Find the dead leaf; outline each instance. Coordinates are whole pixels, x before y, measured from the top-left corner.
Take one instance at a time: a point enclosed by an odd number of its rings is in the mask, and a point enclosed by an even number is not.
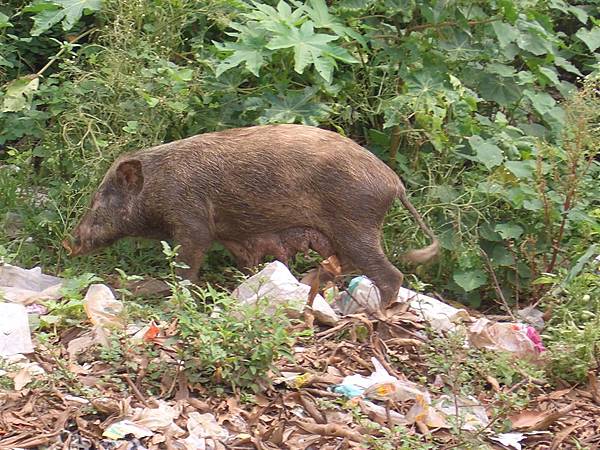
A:
[[[526,410],[509,417],[510,422],[511,421],[513,430],[530,431],[545,430],[556,421],[567,414],[578,406],[577,402],[561,409],[554,411],[536,411]]]
[[[598,378],[597,374],[595,370],[588,371],[588,384],[589,390],[595,403],[600,405],[600,387],[598,382]]]
[[[588,424],[591,420],[586,420],[588,421],[583,421],[576,423],[573,425],[565,428],[556,434],[551,446],[549,450],[558,450],[561,446],[564,441],[577,429],[582,427]]]
[[[21,391],[23,388],[25,386],[33,380],[33,376],[27,366],[20,369],[15,375],[13,379],[15,391]]]
[[[346,438],[356,442],[361,442],[365,439],[361,434],[343,425],[333,423],[331,424],[319,424],[302,421],[292,421],[291,423],[310,433],[317,434],[324,436],[332,436]]]

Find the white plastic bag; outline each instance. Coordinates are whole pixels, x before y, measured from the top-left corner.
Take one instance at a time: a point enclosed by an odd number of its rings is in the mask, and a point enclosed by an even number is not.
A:
[[[23,305],[10,303],[0,303],[0,356],[4,357],[17,354],[29,353],[33,352],[33,347],[31,339],[27,311]]]
[[[63,283],[63,279],[41,273],[41,268],[26,269],[6,264],[0,267],[0,298],[10,302],[28,305],[43,300],[56,300],[61,297],[60,290]]]
[[[257,274],[247,279],[234,290],[232,295],[241,302],[247,304],[253,304],[262,298],[266,298],[271,306],[266,312],[274,312],[276,306],[285,305],[291,315],[298,315],[303,310],[307,303],[310,290],[310,286],[300,283],[282,262],[276,261],[269,264]],[[338,321],[338,316],[322,297],[318,293],[313,302],[313,309],[317,320],[330,325]]]

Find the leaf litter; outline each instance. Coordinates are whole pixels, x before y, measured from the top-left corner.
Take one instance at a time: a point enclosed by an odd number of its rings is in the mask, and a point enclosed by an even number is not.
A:
[[[436,300],[404,289],[402,301],[382,312],[375,309],[377,298],[359,298],[373,291],[370,281],[361,276],[340,296],[333,281],[340,265],[330,259],[321,266],[326,284],[309,274],[306,289],[283,273],[278,274],[281,298],[285,298],[285,286],[308,297],[300,328],[312,328],[314,336],[298,340],[293,352],[293,360],[281,359],[270,377],[271,385],[264,392],[251,396],[236,392],[221,396],[213,395],[201,385],[188,382],[182,371],[176,379],[162,380],[162,394],[149,398],[142,387],[149,362],[140,361],[138,373],[122,375],[120,384],[109,380],[114,368],[106,362],[85,359],[88,349],[109,339],[112,329],[124,329],[132,345],[143,342],[154,346],[162,364],[179,365],[172,342],[178,323],[125,324],[120,314],[122,307],[105,285],[91,285],[83,305],[90,321],[88,328],[76,327],[63,332],[52,353],[37,343],[33,352],[3,357],[0,376],[11,378],[13,385],[0,391],[0,448],[156,449],[354,449],[373,448],[370,439],[387,439],[399,446],[406,439],[416,439],[424,444],[435,442],[435,448],[460,448],[464,434],[456,433],[456,426],[473,436],[485,436],[490,448],[556,449],[573,447],[573,437],[589,449],[600,446],[600,397],[597,372],[590,372],[587,385],[553,391],[536,380],[525,380],[533,397],[526,409],[503,415],[495,413],[495,394],[512,392],[516,387],[488,379],[488,389],[473,397],[458,393],[438,395],[445,383],[444,376],[428,377],[428,369],[418,350],[429,340],[425,329],[435,329],[443,335],[458,326],[472,331],[464,346],[473,345],[537,358],[543,348],[537,336],[520,324],[501,324],[471,317],[467,311],[444,305],[436,318]],[[336,312],[316,322],[313,308],[316,295],[328,304],[337,299]],[[12,296],[28,304],[35,303],[35,294]],[[41,277],[41,271],[19,271],[9,266],[9,272]],[[31,290],[47,297],[44,283]],[[493,424],[507,421],[501,432],[492,430]],[[391,438],[398,426],[403,432],[398,441]],[[507,338],[511,332],[517,336],[509,342],[497,340]],[[283,269],[271,266],[271,273]],[[408,378],[406,373],[423,375]]]

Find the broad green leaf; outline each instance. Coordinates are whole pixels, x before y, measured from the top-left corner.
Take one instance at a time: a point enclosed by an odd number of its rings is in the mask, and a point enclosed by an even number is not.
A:
[[[545,32],[545,30],[539,26],[529,23],[524,23],[520,20],[519,22],[521,31],[518,38],[516,40],[516,45],[523,50],[527,51],[537,56],[553,53],[552,43],[541,34]]]
[[[219,51],[234,52],[219,64],[216,69],[216,76],[218,77],[226,71],[243,63],[248,70],[258,78],[260,69],[265,64],[267,56],[271,52],[265,51],[265,46],[267,42],[267,35],[265,31],[256,26],[254,22],[250,22],[249,25],[231,24],[231,27],[239,31],[236,33],[229,34],[238,38],[237,42],[229,42],[222,44],[212,41]]]
[[[589,49],[593,52],[600,47],[600,26],[595,26],[590,30],[584,27],[580,28],[575,35],[582,41],[586,44]]]
[[[582,74],[577,67],[574,66],[571,62],[564,58],[559,56],[556,56],[554,61],[555,65],[571,73],[575,74],[579,76],[583,76]]]
[[[260,69],[264,64],[264,56],[261,50],[242,49],[244,48],[234,50],[233,54],[221,62],[216,69],[216,76],[218,77],[226,71],[243,63],[244,63],[246,68],[254,75],[258,77]]]
[[[511,65],[502,64],[498,63],[491,63],[486,66],[486,71],[489,73],[493,73],[501,76],[502,77],[510,77],[514,76],[516,72],[514,67]]]
[[[477,269],[473,270],[461,271],[453,273],[453,279],[465,292],[469,292],[474,290],[482,286],[486,283],[487,279],[487,274],[481,270]]]
[[[564,126],[566,115],[565,110],[560,106],[556,105],[547,112],[544,116],[544,120],[548,122],[549,125],[553,128],[555,132],[560,132]]]
[[[307,12],[311,20],[313,21],[316,28],[326,28],[331,30],[340,37],[347,37],[353,39],[358,42],[363,46],[367,45],[366,41],[363,36],[352,29],[345,26],[337,17],[330,15],[327,5],[324,0],[309,0],[308,5]]]
[[[301,123],[311,125],[316,125],[327,117],[329,113],[329,108],[324,104],[319,102],[315,97],[316,88],[305,88],[304,90],[298,91],[287,91],[284,95],[276,96],[271,94],[266,96],[271,106],[264,111],[263,115],[259,119],[259,123]]]
[[[0,12],[0,29],[5,28],[11,27],[14,26],[10,23],[9,18],[8,16]]]
[[[25,76],[9,82],[4,97],[2,112],[15,112],[30,108],[33,93],[39,88],[39,77]]]
[[[543,207],[543,203],[541,200],[537,199],[532,199],[530,200],[524,200],[523,203],[523,208],[530,211],[538,211],[542,209]]]
[[[299,25],[305,12],[305,6],[301,5],[292,11],[290,6],[282,0],[281,0],[276,9],[262,2],[252,1],[256,10],[248,14],[243,15],[247,17],[256,20],[261,27],[276,34],[286,34],[292,29]]]
[[[545,114],[552,111],[556,104],[556,102],[553,97],[549,94],[545,92],[534,92],[527,90],[526,95],[530,100],[534,109],[541,115]]]
[[[570,5],[567,10],[574,15],[581,22],[585,25],[588,21],[589,20],[589,16],[587,12],[582,8],[574,5]]]
[[[8,67],[10,68],[14,67],[14,64],[9,61],[0,55],[0,66]]]
[[[78,22],[82,15],[91,12],[100,10],[102,5],[102,0],[45,0],[35,5],[38,9],[40,5],[52,5],[53,9],[46,9],[34,15],[34,25],[30,35],[37,36],[43,33],[59,22],[62,22],[62,27],[64,31],[68,31]],[[28,11],[34,11],[31,7]]]
[[[494,182],[480,182],[477,186],[477,190],[482,193],[492,195],[504,193],[505,189],[501,184]]]
[[[521,226],[516,224],[510,223],[506,223],[502,224],[497,224],[494,229],[494,230],[500,234],[502,238],[507,240],[510,239],[517,239],[523,234],[524,230]]]
[[[496,102],[502,106],[510,106],[521,98],[521,89],[513,79],[514,78],[500,77],[495,75],[484,73],[480,78],[478,85],[480,95],[486,100]]]
[[[548,80],[556,86],[560,85],[560,80],[559,80],[557,72],[553,69],[546,67],[540,67],[539,69],[540,73],[544,75]]]
[[[507,23],[503,22],[496,21],[492,22],[492,26],[499,42],[501,47],[505,47],[510,43],[515,41],[519,36],[519,32],[517,28]]]
[[[498,267],[499,266],[513,266],[515,261],[513,254],[503,245],[494,245],[490,258],[494,266]]]
[[[566,285],[582,271],[584,267],[593,257],[597,251],[597,244],[592,244],[582,256],[578,259],[576,263],[569,272],[565,280],[560,284]]]
[[[504,163],[504,167],[505,167],[514,175],[519,178],[523,178],[525,179],[532,178],[535,168],[535,162],[530,160],[524,161],[508,161]]]
[[[377,0],[341,0],[337,5],[337,7],[342,9],[355,11],[362,10],[369,8],[374,4],[375,4]]]
[[[270,40],[266,47],[271,50],[287,48],[293,48],[294,52],[294,60],[295,64],[294,69],[297,73],[303,73],[306,67],[312,63],[315,67],[317,71],[327,82],[331,82],[333,70],[335,63],[334,59],[341,59],[347,62],[357,62],[353,57],[342,49],[328,43],[338,39],[338,36],[314,32],[314,25],[312,21],[307,21],[299,28],[293,28],[288,34],[276,36]]]
[[[504,159],[503,151],[496,145],[486,141],[479,136],[472,136],[468,138],[470,146],[476,153],[476,159],[490,169],[501,164]]]

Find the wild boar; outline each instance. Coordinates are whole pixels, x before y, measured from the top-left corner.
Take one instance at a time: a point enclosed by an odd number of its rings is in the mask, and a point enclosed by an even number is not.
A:
[[[403,274],[387,260],[381,245],[381,230],[385,215],[396,198],[407,208],[420,228],[433,242],[427,247],[406,253],[405,260],[415,263],[425,262],[437,254],[439,247],[436,237],[407,198],[405,188],[397,174],[370,152],[353,141],[336,133],[314,127],[298,125],[265,125],[203,134],[122,155],[111,166],[94,195],[89,209],[63,244],[72,255],[84,254],[128,236],[173,240],[181,245],[180,258],[189,268],[181,271],[181,276],[196,282],[205,251],[214,240],[223,243],[242,264],[256,264],[267,252],[284,261],[297,251],[310,247],[326,256],[336,253],[344,268],[357,269],[372,279],[379,288],[384,303],[394,299],[403,281]]]

